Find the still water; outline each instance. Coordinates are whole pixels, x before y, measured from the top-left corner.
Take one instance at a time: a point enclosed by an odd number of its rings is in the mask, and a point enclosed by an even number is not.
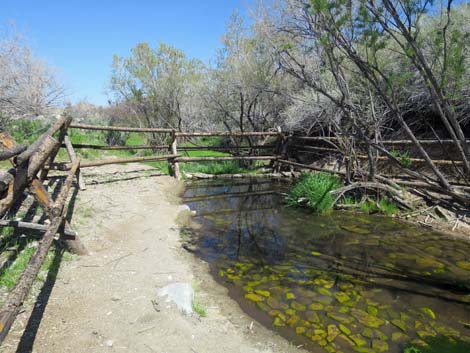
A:
[[[457,352],[470,353],[470,243],[399,222],[391,218],[348,212],[334,212],[328,215],[315,215],[308,211],[284,207],[282,193],[287,191],[288,184],[269,180],[254,180],[222,181],[218,180],[188,183],[183,200],[196,214],[189,241],[196,250],[196,254],[210,263],[214,277],[228,288],[230,294],[249,315],[293,342],[315,352],[365,352],[401,352],[409,345],[428,351],[443,353]]]

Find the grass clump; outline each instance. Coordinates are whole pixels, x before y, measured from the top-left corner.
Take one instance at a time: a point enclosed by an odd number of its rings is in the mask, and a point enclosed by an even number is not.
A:
[[[195,298],[192,303],[192,307],[193,311],[199,315],[201,317],[206,317],[207,315],[207,310],[202,304],[198,302],[196,298]]]
[[[6,288],[10,290],[14,287],[22,274],[26,268],[28,264],[30,259],[34,253],[36,249],[32,247],[28,247],[21,251],[18,255],[14,262],[7,268],[6,268],[4,272],[0,274],[0,287]]]
[[[392,202],[386,198],[380,198],[378,201],[374,200],[368,199],[361,203],[360,203],[359,207],[362,212],[370,214],[377,213],[382,213],[391,216],[398,214],[400,211],[398,207]]]
[[[194,293],[194,295],[192,303],[192,307],[193,311],[201,317],[206,317],[207,315],[207,310],[204,305],[200,303],[198,298],[198,294],[200,290],[200,284],[196,282],[193,282],[192,285]]]
[[[402,166],[406,168],[410,168],[412,165],[411,157],[408,151],[404,151],[392,150],[391,149],[390,154],[398,160]]]
[[[329,192],[342,186],[341,180],[336,176],[326,173],[302,173],[297,183],[290,189],[286,198],[286,203],[291,206],[305,206],[319,213],[324,213],[330,211],[333,206],[334,199]]]

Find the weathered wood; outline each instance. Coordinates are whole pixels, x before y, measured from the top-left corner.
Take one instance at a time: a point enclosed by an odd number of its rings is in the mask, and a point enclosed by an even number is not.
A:
[[[192,137],[215,136],[230,136],[234,137],[253,136],[275,136],[279,135],[279,132],[180,132],[176,134],[179,137]]]
[[[59,119],[60,121],[55,124],[39,139],[40,143],[34,143],[24,152],[17,157],[17,167],[14,182],[10,185],[7,196],[0,201],[0,216],[4,215],[21,196],[28,185],[35,177],[43,166],[44,163],[57,145],[58,141],[53,138],[49,134],[57,131],[57,127],[59,123],[64,123],[66,119]],[[3,134],[0,138],[3,145],[7,148],[13,148],[18,144],[7,134]]]
[[[63,141],[67,132],[67,130],[72,121],[72,117],[66,117],[65,119],[64,117],[64,122],[61,127],[60,125],[59,133],[57,139],[59,142],[59,144],[55,146],[55,147],[51,153],[44,167],[47,167],[51,165],[54,161],[60,149],[61,144]],[[40,173],[39,179],[42,181],[46,179],[48,175],[49,171],[49,168],[43,168]],[[51,136],[54,134],[51,130]]]
[[[179,164],[176,158],[173,158],[168,160],[171,164],[171,171],[174,177],[179,181],[181,177]],[[176,132],[177,131],[173,130],[172,135],[172,141],[170,147],[170,151],[173,155],[177,155],[177,141]]]
[[[5,227],[11,227],[15,228],[33,230],[42,232],[46,232],[47,231],[49,226],[41,224],[28,222],[8,220],[0,220],[0,226]],[[62,231],[57,232],[70,237],[74,237],[78,235],[77,232],[74,231],[70,229],[65,229]]]
[[[43,143],[43,139],[48,136],[48,137],[52,137],[55,133],[64,127],[69,125],[71,121],[71,118],[60,117],[45,133],[32,144],[28,148],[28,149],[17,157],[17,164],[20,165],[25,163],[29,160],[33,153],[36,153]]]
[[[8,171],[0,171],[0,193],[1,193],[7,190],[9,187],[14,181],[15,176],[16,172],[15,169],[11,169]]]
[[[118,145],[101,145],[79,144],[73,144],[74,149],[82,149],[105,150],[168,150],[168,145],[158,145],[154,146],[150,145],[133,145],[135,146],[128,145],[124,146]],[[242,150],[265,149],[273,149],[276,147],[272,145],[258,145],[254,146],[242,146],[238,147],[234,146],[230,147],[200,146],[179,146],[177,150],[183,151],[204,150],[225,151]],[[63,143],[62,146],[64,148],[67,146]]]
[[[39,244],[35,253],[31,258],[26,268],[18,282],[12,291],[8,295],[0,312],[0,344],[4,340],[10,329],[40,270],[54,239],[54,237],[61,225],[67,210],[65,203],[67,196],[65,192],[70,190],[70,188],[64,188],[64,192],[58,200],[62,203],[56,203],[54,213],[56,216],[51,219],[51,223]],[[66,183],[73,181],[75,164],[67,179]]]
[[[437,165],[453,166],[454,165],[462,165],[463,161],[442,160],[434,160],[433,158],[432,162]],[[413,158],[408,158],[406,159],[412,163],[423,164],[427,163],[427,161],[423,159]],[[390,161],[390,158],[389,158],[385,156],[380,156],[375,158],[379,161]],[[357,155],[356,158],[364,160],[368,160],[368,157],[364,155]],[[398,161],[399,160],[401,158],[397,157]]]
[[[296,145],[298,146],[293,146],[293,148],[296,148],[299,152],[310,153],[315,151],[328,152],[336,153],[340,153],[341,152],[337,149],[324,147],[311,146],[305,145],[307,146],[302,146]]]
[[[30,191],[47,215],[51,220],[54,216],[54,204],[49,194],[39,179],[34,179],[31,184]],[[73,239],[65,239],[65,243],[68,249],[73,253],[79,255],[86,255],[89,253],[85,247],[81,242],[77,234]],[[66,219],[64,225],[64,232],[73,232],[69,223]]]
[[[28,265],[17,284],[7,297],[5,303],[0,311],[0,344],[4,340],[10,329],[17,315],[33,284],[46,257],[55,235],[61,225],[62,219],[61,217],[56,217],[52,221],[42,239],[35,253],[31,258]]]
[[[103,126],[90,125],[82,124],[72,124],[68,127],[78,129],[93,130],[110,131],[133,132],[154,132],[171,133],[173,129],[157,128],[145,128],[125,127]]]
[[[278,157],[274,156],[223,156],[219,157],[179,157],[175,159],[179,162],[188,163],[192,162],[213,161],[219,161],[242,160],[274,160]]]
[[[66,147],[67,152],[72,163],[76,161],[77,157],[74,148],[68,135],[64,135],[64,143]],[[80,190],[86,190],[86,185],[84,180],[79,167],[79,169],[77,169],[76,175]]]
[[[224,151],[248,150],[270,149],[274,149],[277,147],[274,145],[254,145],[252,146],[230,146],[224,147],[202,146],[182,146],[178,147],[178,150],[183,151],[203,150]]]
[[[105,150],[166,150],[168,149],[168,145],[158,145],[154,146],[150,145],[138,145],[132,146],[128,145],[124,146],[120,145],[100,145],[80,144],[73,144],[74,149],[82,149]],[[65,143],[64,145],[63,143],[62,147],[66,147]]]
[[[47,135],[42,138],[42,143],[38,145],[35,151],[30,155],[28,163],[27,174],[29,179],[32,180],[44,166],[46,162],[58,148],[61,144],[54,137]]]
[[[306,136],[290,136],[289,138],[298,140],[313,141],[336,141],[339,139],[336,137]],[[441,140],[435,139],[425,139],[423,140],[418,140],[419,143],[423,145],[440,145],[442,144],[447,145],[451,145],[455,144],[455,141],[448,139]],[[385,140],[376,142],[379,144],[388,145],[414,145],[413,141],[409,140]],[[356,141],[360,144],[364,144],[364,141]],[[466,144],[470,144],[470,140],[466,140]]]
[[[208,200],[216,199],[233,198],[239,198],[255,196],[260,196],[278,194],[278,192],[272,190],[268,190],[266,191],[251,192],[237,193],[230,193],[218,194],[214,195],[200,196],[184,198],[185,203],[186,202],[192,202]]]
[[[0,134],[0,141],[2,145],[5,149],[13,149],[17,147],[18,145],[11,136],[8,132],[4,132]]]
[[[345,176],[345,172],[337,171],[325,168],[318,167],[310,165],[307,165],[299,163],[286,160],[278,159],[277,161],[280,163],[294,166],[298,167],[302,169],[306,169],[324,172],[340,175],[344,177]]]
[[[82,162],[80,165],[80,168],[96,167],[99,166],[117,164],[122,164],[138,162],[145,162],[154,161],[167,160],[173,158],[178,157],[178,155],[159,155],[161,156],[143,157],[139,157],[120,159],[112,159],[97,161]],[[56,163],[51,166],[51,169],[56,170],[61,170],[65,171],[70,170],[72,164],[68,163]]]
[[[10,149],[5,150],[0,152],[0,161],[3,161],[9,159],[18,155],[25,151],[28,148],[24,145],[18,145]]]

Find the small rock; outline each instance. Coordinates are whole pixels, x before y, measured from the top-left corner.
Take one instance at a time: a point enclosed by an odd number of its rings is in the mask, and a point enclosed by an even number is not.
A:
[[[105,343],[106,346],[109,347],[113,347],[114,342],[112,341],[114,340],[107,340]]]

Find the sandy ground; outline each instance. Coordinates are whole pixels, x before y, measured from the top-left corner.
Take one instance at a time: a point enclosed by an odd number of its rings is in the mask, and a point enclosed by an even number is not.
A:
[[[154,353],[257,352],[300,352],[284,339],[256,323],[250,328],[252,321],[227,294],[226,290],[211,278],[206,264],[181,248],[176,218],[183,208],[178,202],[177,195],[182,186],[170,177],[159,175],[157,170],[138,164],[123,165],[86,170],[87,190],[79,193],[75,200],[72,224],[89,250],[91,255],[61,262],[58,276],[49,276],[36,299],[25,305],[25,310],[18,318],[0,351],[5,352],[72,353],[112,352]],[[186,316],[157,296],[157,289],[174,282],[199,283],[198,299],[208,310],[207,317]]]

